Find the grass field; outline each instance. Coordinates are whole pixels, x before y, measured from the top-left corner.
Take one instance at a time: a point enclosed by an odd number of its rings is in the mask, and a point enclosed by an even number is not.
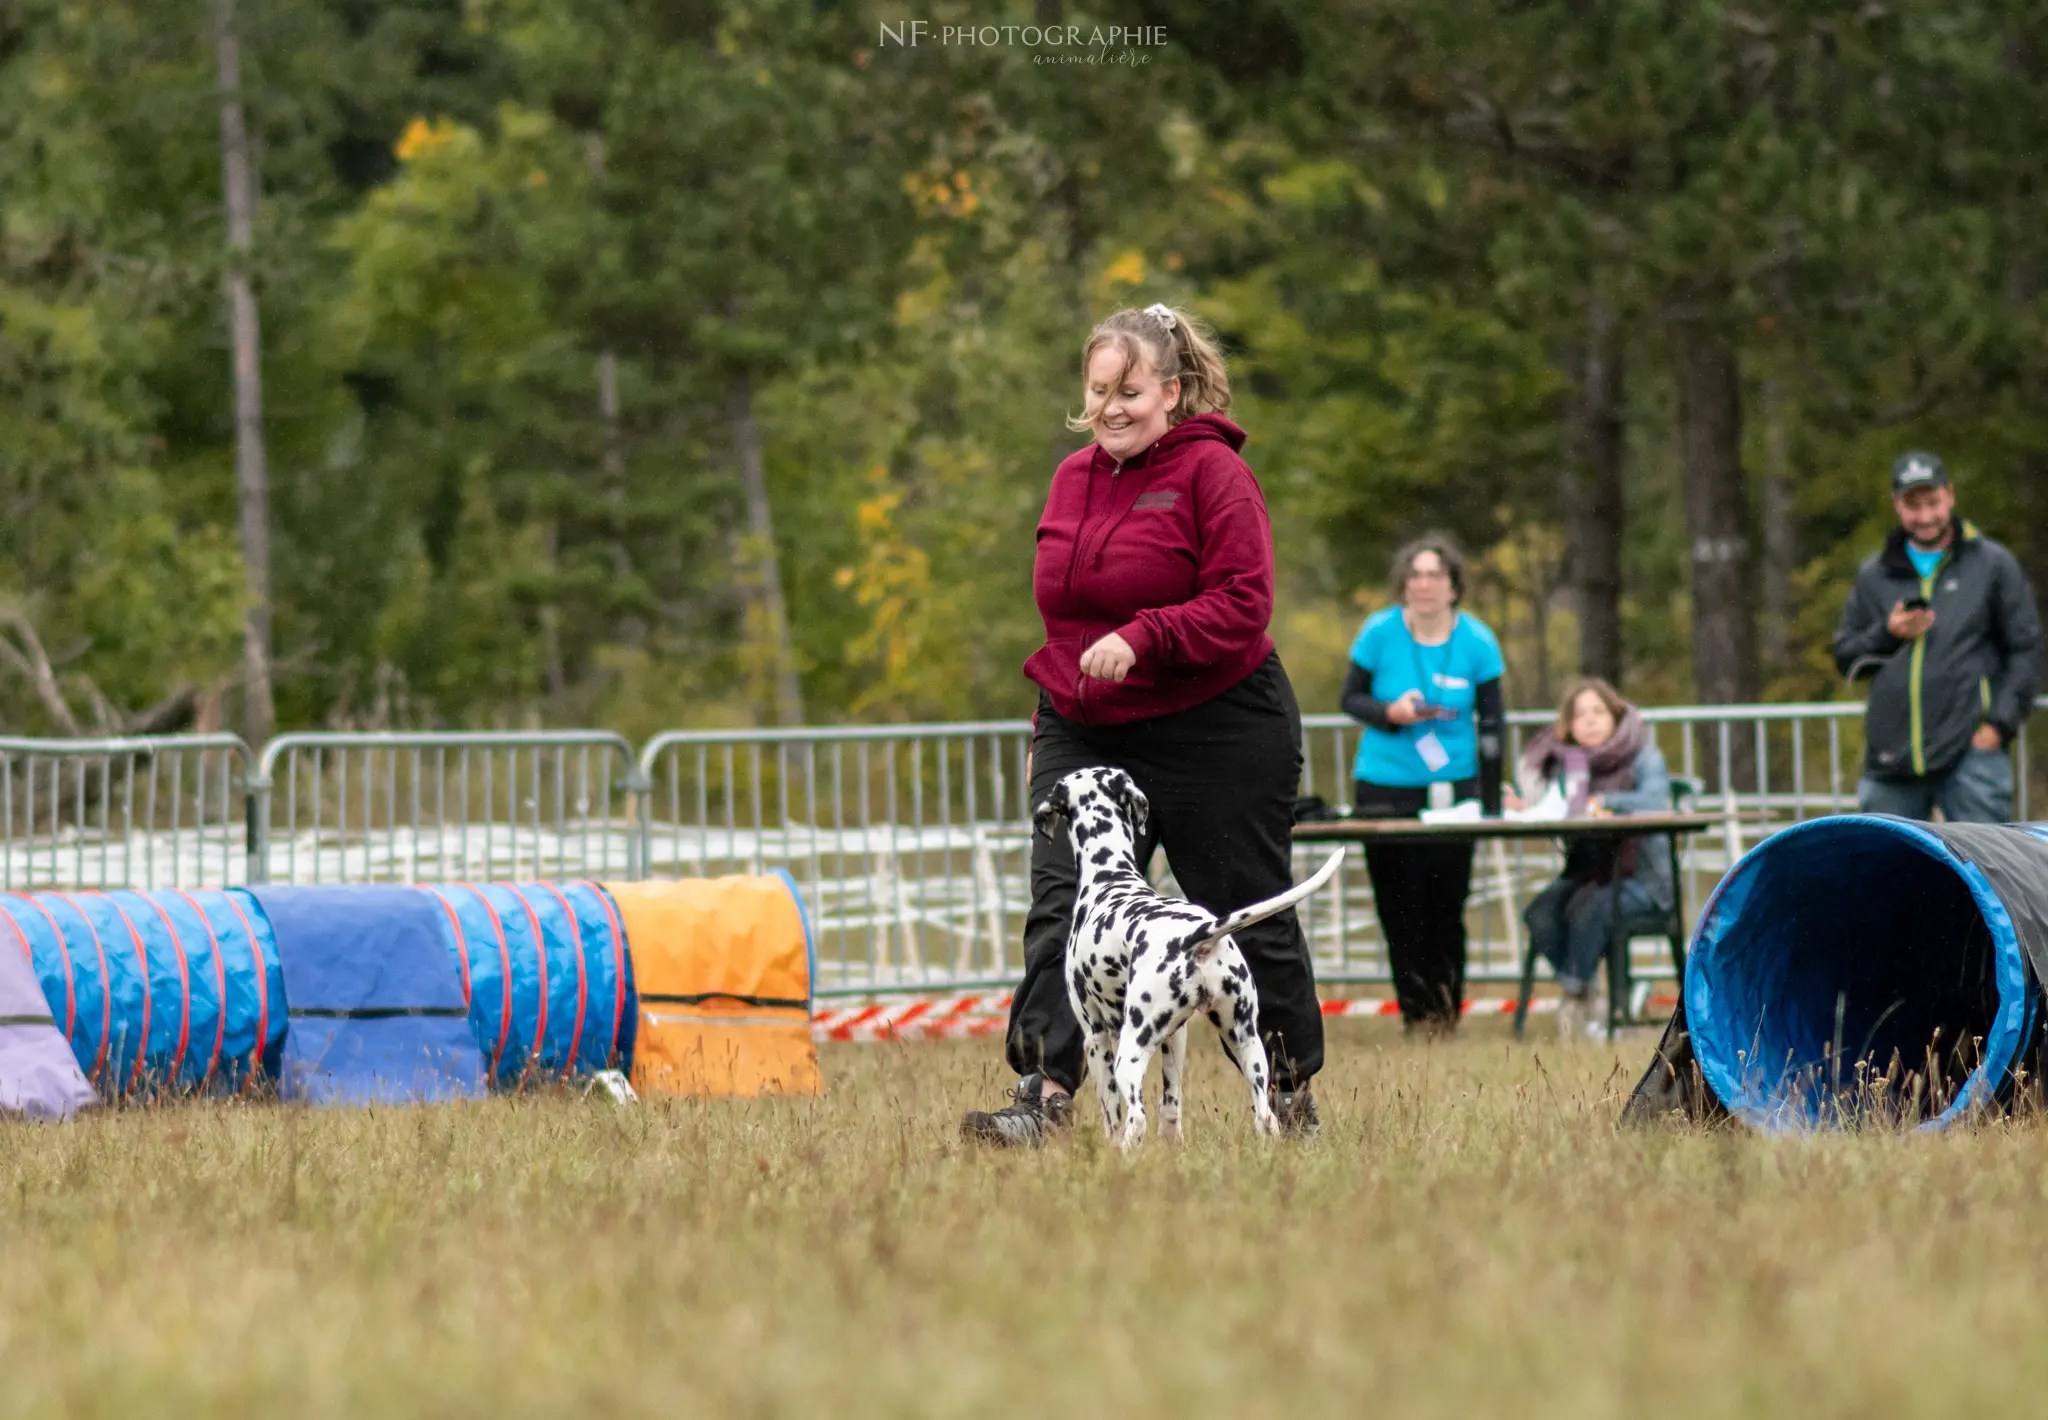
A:
[[[186,1107],[0,1131],[0,1412],[70,1415],[525,1415],[1569,1416],[1952,1415],[1976,1406],[2032,1414],[2048,1378],[2048,1125],[2000,1123],[1942,1137],[1763,1140],[1736,1132],[1616,1134],[1610,1123],[1649,1050],[1515,1046],[1489,1021],[1451,1045],[1411,1046],[1378,1022],[1333,1032],[1320,1144],[1256,1146],[1207,1027],[1197,1036],[1189,1144],[1115,1158],[1091,1129],[1036,1155],[990,1155],[954,1141],[959,1111],[993,1102],[1007,1083],[989,1043],[838,1047],[826,1053],[829,1093],[818,1101],[618,1106],[562,1097],[447,1109],[312,1112],[255,1106]]]

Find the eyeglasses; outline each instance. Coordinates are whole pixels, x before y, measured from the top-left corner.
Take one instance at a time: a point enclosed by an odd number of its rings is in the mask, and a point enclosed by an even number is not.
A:
[[[1419,569],[1411,568],[1406,574],[1406,581],[1450,581],[1450,575],[1447,571],[1440,569]]]

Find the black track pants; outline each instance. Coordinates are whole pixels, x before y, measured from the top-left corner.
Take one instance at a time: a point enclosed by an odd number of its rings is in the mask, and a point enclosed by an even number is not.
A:
[[[1467,841],[1368,844],[1366,860],[1402,1017],[1406,1023],[1456,1026],[1463,997],[1467,950],[1465,911],[1476,845]],[[1384,786],[1356,781],[1354,814],[1360,818],[1415,818],[1426,804],[1427,790]],[[1477,797],[1477,780],[1460,782],[1454,789],[1455,798]]]
[[[1149,830],[1137,846],[1141,865],[1162,845],[1177,881],[1191,902],[1220,915],[1279,894],[1291,886],[1292,809],[1300,772],[1300,713],[1290,684],[1276,653],[1238,685],[1193,709],[1117,727],[1088,727],[1063,719],[1041,698],[1032,752],[1030,800],[1035,807],[1068,772],[1091,767],[1116,767],[1129,773],[1150,803]],[[1039,1070],[1069,1090],[1078,1089],[1085,1072],[1083,1033],[1070,1004],[1063,966],[1078,882],[1070,842],[1063,830],[1051,841],[1034,837],[1031,866],[1032,899],[1023,931],[1024,976],[1013,1001],[1006,1040],[1008,1063],[1020,1074]],[[1292,910],[1236,933],[1258,993],[1259,1027],[1279,1088],[1305,1083],[1323,1064],[1323,1031],[1309,948]]]

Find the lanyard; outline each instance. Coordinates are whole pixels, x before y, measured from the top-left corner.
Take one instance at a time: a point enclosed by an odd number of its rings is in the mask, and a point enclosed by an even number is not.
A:
[[[1422,655],[1422,645],[1415,638],[1412,630],[1403,620],[1403,629],[1407,632],[1421,692],[1425,704],[1434,704],[1432,691],[1438,684],[1438,679],[1429,674]],[[1450,632],[1443,644],[1443,654],[1439,664],[1438,676],[1447,675],[1451,661],[1454,641],[1458,625],[1455,617]]]

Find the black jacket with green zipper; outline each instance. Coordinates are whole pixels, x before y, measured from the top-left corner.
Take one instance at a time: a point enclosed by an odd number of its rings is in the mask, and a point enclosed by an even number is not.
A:
[[[1860,566],[1833,643],[1837,666],[1855,676],[1876,666],[1866,716],[1866,772],[1879,779],[1905,779],[1947,772],[1963,758],[1979,725],[1993,724],[2009,747],[2032,705],[2039,673],[2041,627],[2031,587],[2012,553],[1959,519],[1957,536],[1931,576],[1922,580],[1907,556],[1904,529],[1895,528],[1882,549]],[[1895,604],[1924,595],[1936,616],[1930,631],[1910,643],[1892,636],[1886,623]]]

